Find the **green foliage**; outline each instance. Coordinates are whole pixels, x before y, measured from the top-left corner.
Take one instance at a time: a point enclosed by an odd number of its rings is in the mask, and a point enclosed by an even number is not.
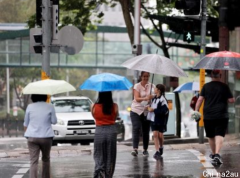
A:
[[[15,22],[22,23],[27,21],[31,15],[35,13],[34,11],[35,11],[34,5],[35,1],[31,0],[1,0],[0,3],[0,21],[3,23],[11,23]]]
[[[18,118],[18,120],[23,121],[24,119],[24,117],[25,111],[19,108],[18,109],[18,116],[16,117],[17,116],[13,116],[13,109],[10,109],[10,113],[9,118],[11,120],[16,120],[14,119]],[[1,112],[0,110],[0,120],[6,119],[6,115],[7,111],[2,110]]]

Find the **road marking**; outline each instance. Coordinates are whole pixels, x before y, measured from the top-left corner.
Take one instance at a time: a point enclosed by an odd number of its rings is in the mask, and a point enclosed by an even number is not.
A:
[[[206,156],[203,155],[203,154],[196,150],[190,149],[187,150],[192,153],[197,157],[204,167],[208,173],[212,173],[215,177],[216,178],[218,172],[216,170],[212,164],[207,160]]]
[[[28,168],[20,168],[17,172],[16,174],[24,174],[30,169]]]
[[[30,167],[30,164],[14,164],[16,167],[16,165],[20,165],[21,168],[17,171],[15,175],[14,174],[12,178],[22,178],[24,175],[25,174],[27,173]]]
[[[11,178],[21,178],[25,175],[15,175]]]

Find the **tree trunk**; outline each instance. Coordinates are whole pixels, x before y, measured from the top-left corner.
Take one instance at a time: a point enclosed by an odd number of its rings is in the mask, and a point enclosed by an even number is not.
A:
[[[130,13],[131,13],[130,10],[130,0],[119,0],[120,3],[122,8],[122,11],[124,19],[127,29],[127,30],[131,44],[135,43],[134,42],[134,28]]]

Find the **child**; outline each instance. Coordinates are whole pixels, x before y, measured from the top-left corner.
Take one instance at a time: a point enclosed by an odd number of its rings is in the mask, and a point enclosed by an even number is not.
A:
[[[163,133],[166,132],[169,111],[168,106],[167,100],[165,97],[165,86],[161,84],[158,84],[155,89],[155,91],[154,91],[156,95],[152,100],[151,106],[147,108],[149,112],[147,118],[149,120],[151,120],[151,128],[153,132],[155,146],[156,152],[153,157],[156,159],[160,158],[163,153],[163,144],[164,140]]]

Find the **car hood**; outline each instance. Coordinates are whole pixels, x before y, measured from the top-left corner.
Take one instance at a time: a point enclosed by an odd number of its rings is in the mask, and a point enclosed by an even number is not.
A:
[[[56,113],[57,118],[65,121],[72,120],[94,120],[93,116],[92,116],[91,112],[76,112],[74,113]]]

